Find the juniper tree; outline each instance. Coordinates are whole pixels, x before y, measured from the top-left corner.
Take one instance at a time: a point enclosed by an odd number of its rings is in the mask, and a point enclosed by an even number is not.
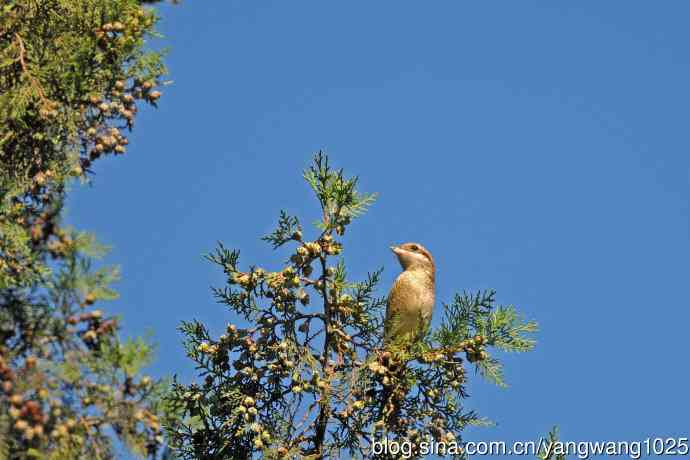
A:
[[[142,339],[120,340],[118,318],[107,315],[97,305],[116,296],[109,286],[119,275],[114,268],[93,269],[93,258],[104,252],[91,235],[67,228],[62,223],[62,210],[69,183],[90,180],[93,163],[106,155],[125,154],[128,136],[142,103],[155,104],[161,94],[158,90],[164,70],[160,53],[145,51],[145,38],[155,35],[156,12],[135,0],[5,0],[0,7],[0,458],[114,458],[113,433],[139,455],[155,454],[162,442],[158,418],[160,383],[138,373],[151,357],[151,346]]]
[[[167,421],[172,444],[183,458],[224,459],[277,458],[369,458],[374,440],[408,441],[419,448],[424,439],[460,443],[463,429],[482,420],[478,414],[465,408],[466,388],[472,367],[497,384],[503,384],[501,366],[491,350],[528,351],[535,343],[527,336],[536,330],[535,323],[522,321],[513,307],[496,305],[494,291],[461,293],[442,306],[443,319],[438,329],[426,331],[421,341],[391,349],[382,345],[383,321],[386,299],[377,293],[382,270],[373,270],[362,280],[351,280],[347,273],[341,238],[354,219],[365,212],[376,196],[357,191],[357,177],[347,178],[342,170],[332,169],[325,154],[318,153],[304,175],[323,211],[314,230],[303,229],[298,217],[281,212],[276,230],[262,239],[277,249],[284,260],[264,265],[240,263],[240,251],[220,245],[207,259],[223,269],[228,283],[212,291],[217,300],[230,310],[232,321],[223,335],[213,337],[206,326],[198,321],[183,322],[180,328],[185,337],[186,352],[197,367],[200,380],[189,384],[175,382],[168,399],[180,418]]]
[[[541,449],[540,451],[536,453],[535,457],[540,460],[566,460],[566,455],[560,451],[557,447],[561,442],[558,435],[559,432],[558,427],[554,427],[548,434],[545,445]]]

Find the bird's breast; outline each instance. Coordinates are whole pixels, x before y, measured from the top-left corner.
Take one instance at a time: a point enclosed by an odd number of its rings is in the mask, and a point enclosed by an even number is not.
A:
[[[422,271],[414,271],[408,270],[399,275],[391,291],[391,306],[402,316],[417,316],[421,313],[424,316],[430,318],[433,309],[434,301],[434,288],[433,281],[428,274]]]

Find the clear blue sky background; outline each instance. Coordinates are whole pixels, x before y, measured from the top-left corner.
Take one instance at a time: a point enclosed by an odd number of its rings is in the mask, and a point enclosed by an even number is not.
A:
[[[378,203],[345,235],[346,259],[355,277],[384,265],[383,295],[399,270],[387,246],[414,239],[430,247],[438,264],[438,299],[448,300],[461,289],[497,288],[499,302],[516,304],[526,317],[539,321],[538,347],[530,354],[505,356],[508,390],[472,379],[468,405],[498,423],[496,427],[469,430],[471,440],[531,440],[559,424],[565,440],[629,439],[689,435],[688,356],[690,240],[690,109],[690,6],[685,2],[560,2],[356,1],[189,1],[178,7],[163,7],[161,28],[166,37],[155,44],[170,46],[169,66],[174,84],[165,88],[159,111],[143,110],[126,157],[99,162],[94,187],[77,190],[69,200],[69,223],[94,232],[114,249],[106,262],[122,265],[121,299],[103,307],[123,315],[125,327],[134,335],[152,329],[160,350],[152,374],[178,373],[185,380],[193,375],[176,328],[181,320],[197,318],[219,330],[234,317],[212,299],[208,286],[223,284],[222,273],[200,257],[220,240],[241,250],[244,263],[279,263],[283,258],[257,239],[271,230],[282,207],[313,222],[317,207],[300,175],[315,150],[326,148],[336,164],[361,177],[361,189],[381,193]]]

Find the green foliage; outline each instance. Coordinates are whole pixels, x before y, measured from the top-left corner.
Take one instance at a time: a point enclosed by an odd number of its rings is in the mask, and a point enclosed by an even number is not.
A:
[[[118,342],[106,342],[101,344],[99,358],[93,364],[93,368],[103,373],[121,370],[126,378],[133,376],[140,372],[143,368],[152,362],[154,351],[148,341],[140,337],[127,339],[124,343]]]
[[[524,334],[537,332],[536,322],[522,322],[514,307],[495,306],[495,291],[488,290],[471,295],[467,293],[456,294],[452,303],[444,306],[444,321],[432,338],[447,350],[465,350],[467,361],[476,363],[480,373],[500,386],[505,386],[500,363],[482,350],[482,346],[491,346],[504,351],[522,352],[532,350],[535,341]],[[473,340],[476,336],[482,338],[477,347]]]
[[[548,439],[545,446],[543,446],[542,450],[536,454],[536,458],[543,460],[566,460],[566,455],[561,453],[556,453],[552,446],[559,442],[558,429],[559,428],[555,427],[548,433]]]
[[[113,433],[136,454],[153,456],[161,450],[160,391],[166,384],[138,374],[151,355],[151,346],[138,338],[123,343],[118,339],[119,321],[93,306],[117,296],[111,285],[120,275],[115,267],[93,268],[93,259],[106,253],[91,234],[64,228],[61,224],[63,204],[69,185],[76,180],[89,181],[92,163],[107,155],[122,155],[128,143],[126,133],[133,128],[139,108],[144,104],[155,105],[161,94],[157,89],[165,72],[160,53],[145,51],[145,40],[155,35],[156,12],[135,0],[6,0],[0,8],[0,415],[0,452],[12,459],[35,458],[55,459],[114,458]]]
[[[285,211],[281,211],[277,229],[272,233],[262,238],[262,240],[272,243],[274,250],[301,234],[301,227],[297,218],[293,216],[288,215]]]
[[[349,179],[344,178],[342,169],[335,171],[330,168],[328,158],[320,151],[314,158],[313,165],[306,170],[303,175],[305,179],[315,193],[322,209],[323,217],[317,226],[326,232],[334,231],[339,235],[343,234],[346,226],[350,224],[352,218],[362,215],[376,199],[376,194],[360,194],[356,189],[358,178],[354,177]]]
[[[6,308],[0,311],[3,324],[10,324],[17,319],[12,315],[21,305],[23,317],[17,331],[9,329],[4,338],[0,363],[3,395],[2,404],[12,419],[12,428],[0,434],[1,440],[11,446],[12,458],[26,458],[31,450],[44,453],[52,450],[53,454],[45,458],[77,458],[85,454],[92,458],[111,458],[115,455],[107,428],[113,429],[132,450],[142,455],[152,454],[162,442],[159,419],[161,389],[167,384],[136,375],[149,362],[153,351],[148,343],[139,338],[120,342],[117,336],[118,320],[88,307],[113,295],[107,285],[114,276],[104,268],[94,274],[84,270],[89,265],[79,249],[79,243],[90,240],[76,238],[62,249],[61,263],[53,268],[54,274],[34,290],[3,292],[0,298]]]
[[[32,245],[42,237],[52,217],[59,215],[66,182],[73,177],[86,178],[93,161],[104,155],[124,153],[128,142],[125,133],[133,127],[138,109],[137,100],[154,105],[162,93],[154,89],[164,72],[160,53],[144,51],[145,38],[151,35],[157,18],[154,11],[143,7],[135,0],[47,0],[41,1],[13,0],[5,3],[0,18],[0,183],[0,287],[26,286],[36,281],[46,269]]]
[[[189,384],[175,381],[167,400],[172,413],[177,414],[166,421],[171,444],[182,458],[224,459],[229,458],[370,458],[372,441],[384,438],[418,444],[423,440],[458,441],[465,426],[487,423],[476,413],[465,409],[467,365],[475,366],[488,378],[502,384],[499,362],[488,350],[527,351],[535,344],[525,335],[536,331],[535,323],[521,321],[513,307],[496,306],[493,291],[459,295],[448,305],[444,305],[444,321],[437,330],[428,332],[419,342],[399,347],[383,347],[382,337],[386,298],[377,295],[381,269],[368,274],[364,280],[350,280],[338,236],[373,203],[374,195],[361,194],[356,190],[357,178],[346,178],[342,170],[331,169],[327,157],[319,151],[304,176],[323,210],[313,239],[306,238],[297,218],[282,211],[276,231],[263,238],[275,248],[289,251],[287,264],[264,268],[253,265],[242,269],[239,251],[220,246],[206,258],[221,267],[226,277],[226,286],[212,289],[217,300],[228,307],[242,324],[228,324],[224,333],[216,338],[203,323],[196,321],[183,322],[180,328],[185,337],[185,350],[198,369],[200,381]]]

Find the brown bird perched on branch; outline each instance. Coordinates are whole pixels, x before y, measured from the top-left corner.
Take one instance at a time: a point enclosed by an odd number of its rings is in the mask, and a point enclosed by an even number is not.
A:
[[[431,320],[435,298],[435,264],[430,252],[419,243],[406,243],[401,245],[391,247],[403,269],[402,273],[398,276],[389,293],[385,324],[384,340],[386,344],[399,343],[403,341],[412,342],[417,340],[429,324]]]

